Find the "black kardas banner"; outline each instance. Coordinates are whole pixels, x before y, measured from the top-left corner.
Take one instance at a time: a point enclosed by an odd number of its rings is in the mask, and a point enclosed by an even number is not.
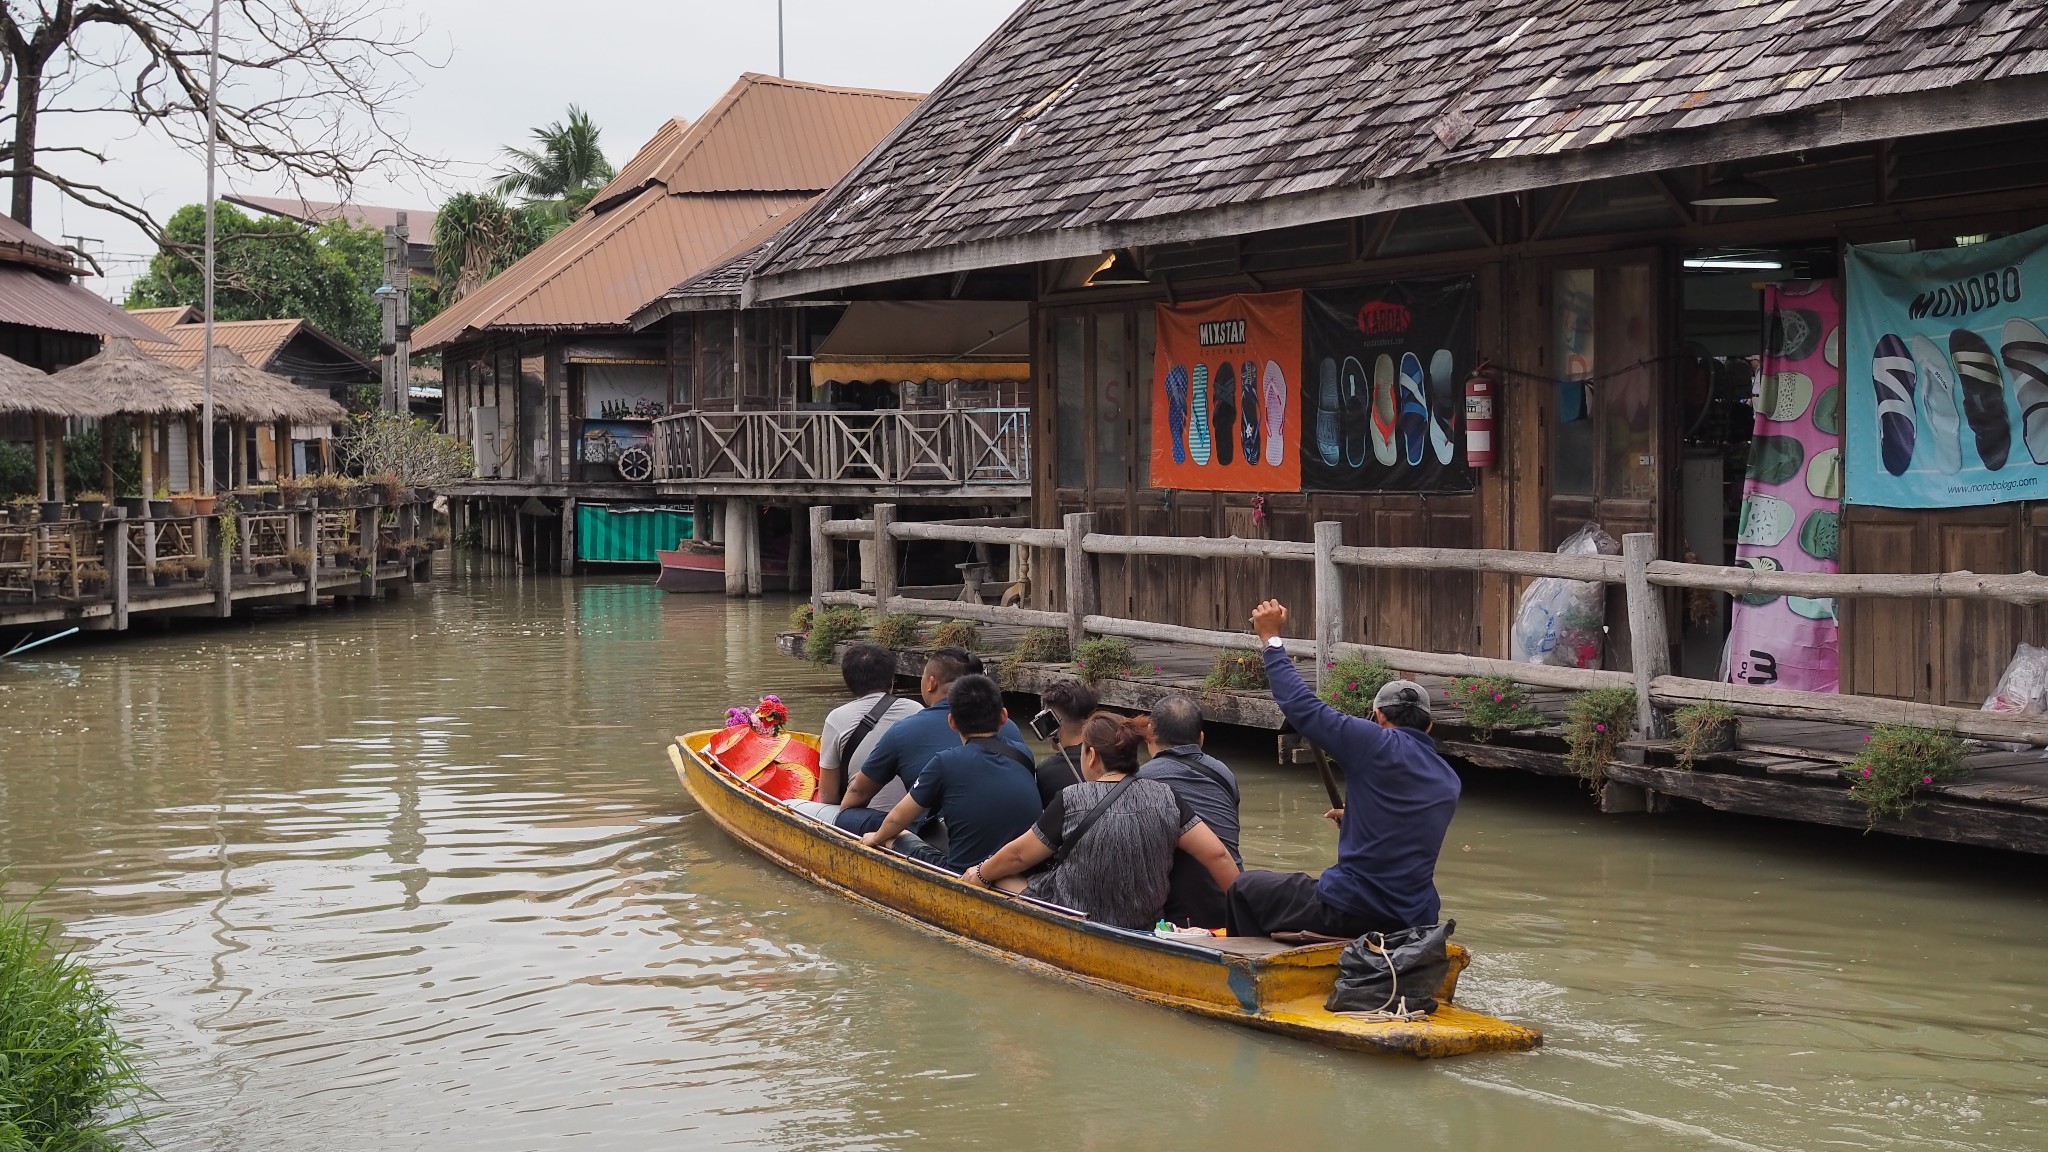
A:
[[[1306,293],[1305,306],[1301,462],[1303,489],[1313,491],[1469,492],[1476,488],[1476,475],[1465,463],[1462,385],[1474,366],[1476,292],[1471,278],[1447,280],[1407,281],[1360,289]]]

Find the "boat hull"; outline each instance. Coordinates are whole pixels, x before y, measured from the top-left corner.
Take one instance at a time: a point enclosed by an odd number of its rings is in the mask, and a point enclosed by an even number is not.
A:
[[[695,545],[674,550],[655,550],[660,567],[656,583],[662,591],[674,593],[722,593],[725,589],[725,557],[720,546]],[[787,569],[782,563],[764,558],[762,573],[765,584],[787,586]]]
[[[1321,1007],[1335,979],[1340,943],[1286,949],[1266,941],[1172,940],[1091,922],[1071,913],[975,887],[944,871],[863,844],[846,833],[790,812],[713,765],[703,752],[711,731],[682,736],[668,751],[685,789],[722,830],[781,866],[914,925],[1009,962],[1166,1006],[1343,1048],[1429,1058],[1535,1048],[1542,1036],[1532,1029],[1464,1010],[1449,1002],[1468,954],[1454,945],[1452,972],[1438,996],[1444,1002],[1435,1013],[1419,1021],[1371,1021],[1327,1012]]]

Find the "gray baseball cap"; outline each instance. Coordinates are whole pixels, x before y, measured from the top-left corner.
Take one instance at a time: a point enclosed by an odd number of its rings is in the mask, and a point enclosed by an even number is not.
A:
[[[1387,683],[1378,690],[1373,701],[1374,710],[1379,710],[1390,706],[1403,704],[1418,708],[1427,716],[1431,714],[1429,690],[1412,680],[1398,679]]]

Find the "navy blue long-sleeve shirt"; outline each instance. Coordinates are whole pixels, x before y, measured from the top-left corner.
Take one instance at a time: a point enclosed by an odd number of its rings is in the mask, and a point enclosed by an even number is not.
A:
[[[1273,697],[1297,732],[1330,755],[1344,775],[1346,796],[1336,863],[1321,874],[1317,892],[1324,902],[1351,914],[1384,923],[1388,929],[1431,924],[1440,920],[1440,900],[1433,881],[1434,870],[1461,791],[1460,781],[1426,733],[1406,728],[1384,729],[1371,720],[1344,715],[1320,700],[1302,679],[1284,650],[1268,646],[1262,651]]]

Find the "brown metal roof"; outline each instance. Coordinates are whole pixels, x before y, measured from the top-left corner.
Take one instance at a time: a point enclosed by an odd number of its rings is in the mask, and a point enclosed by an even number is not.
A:
[[[770,250],[749,289],[770,297],[920,274],[1069,257],[1116,246],[1193,240],[1594,178],[2043,117],[2048,104],[2048,0],[1175,0],[1028,0],[892,137]]]
[[[156,344],[165,338],[154,329],[65,277],[56,277],[21,266],[0,264],[0,322],[73,333],[103,336],[125,336]]]
[[[126,310],[130,316],[160,332],[166,332],[181,324],[196,322],[202,318],[199,310],[191,306],[169,306],[152,308],[130,308]]]
[[[404,212],[408,218],[408,243],[417,246],[431,246],[437,212],[433,211],[305,200],[298,197],[275,197],[226,194],[221,199],[237,205],[314,226],[336,218],[343,218],[356,227],[378,230],[397,224],[397,214]]]
[[[415,330],[414,349],[425,352],[486,329],[624,328],[639,309],[679,283],[728,257],[764,225],[827,188],[915,106],[915,95],[813,85],[748,73],[694,124],[672,119],[657,132],[579,219],[519,262]]]
[[[718,310],[738,307],[746,278],[774,238],[818,201],[814,197],[765,220],[708,266],[635,312],[630,322],[635,329],[644,328],[666,316],[681,311]]]
[[[375,375],[377,369],[357,351],[341,343],[302,318],[217,322],[214,328],[214,343],[233,352],[248,364],[265,371],[283,370],[286,366],[276,362],[294,338],[307,336],[330,348],[338,358],[354,362],[366,377]],[[202,323],[185,323],[162,330],[172,342],[169,346],[151,346],[145,350],[162,361],[193,371],[199,370],[205,330]],[[148,311],[175,311],[169,308]]]

